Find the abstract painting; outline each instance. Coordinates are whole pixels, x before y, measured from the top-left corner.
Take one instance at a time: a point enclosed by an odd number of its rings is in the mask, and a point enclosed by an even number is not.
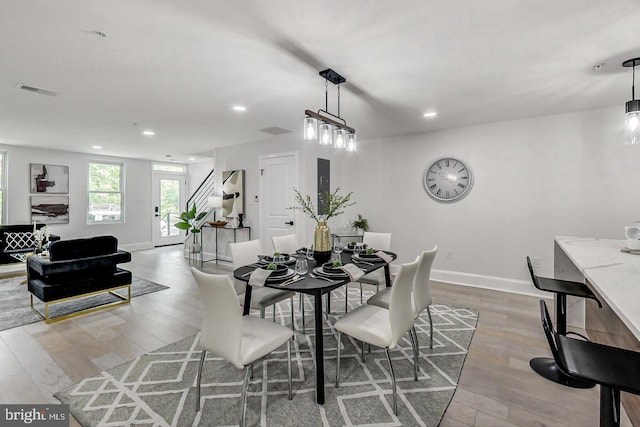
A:
[[[223,181],[222,189],[223,195],[223,216],[228,217],[237,216],[237,214],[244,214],[244,170],[236,170],[232,171],[224,171],[222,175]]]
[[[31,196],[31,222],[35,222],[39,224],[56,224],[69,223],[69,196]]]
[[[67,166],[50,165],[42,164],[30,164],[30,183],[31,193],[52,193],[65,194],[69,192],[69,167]]]

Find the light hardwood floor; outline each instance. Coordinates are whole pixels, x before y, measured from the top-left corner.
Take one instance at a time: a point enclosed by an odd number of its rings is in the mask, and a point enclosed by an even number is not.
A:
[[[37,323],[0,332],[0,403],[60,403],[52,396],[55,392],[82,379],[118,365],[137,356],[194,334],[199,330],[201,306],[196,287],[181,248],[176,246],[133,252],[133,261],[126,266],[134,275],[169,286],[167,290],[134,298],[131,304],[49,325]],[[598,426],[599,389],[577,390],[559,386],[540,377],[529,368],[528,362],[531,357],[550,355],[540,324],[537,298],[494,291],[433,282],[432,291],[435,302],[472,308],[479,311],[479,320],[455,395],[441,423],[441,427],[474,426]],[[231,268],[205,264],[207,271],[230,273]],[[632,425],[625,418],[622,425]]]

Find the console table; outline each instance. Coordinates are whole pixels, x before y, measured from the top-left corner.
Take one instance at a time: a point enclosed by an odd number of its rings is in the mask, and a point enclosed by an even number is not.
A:
[[[239,228],[227,227],[217,227],[206,224],[201,227],[201,230],[209,229],[210,230],[215,230],[215,257],[211,259],[203,260],[204,250],[204,246],[205,240],[203,234],[201,241],[202,241],[201,248],[201,268],[204,262],[215,262],[216,264],[220,261],[224,261],[229,262],[228,260],[220,259],[218,249],[218,238],[219,230],[229,230],[233,232],[233,243],[237,242],[237,237],[238,231],[242,231],[246,230],[248,234],[248,240],[251,240],[251,227],[243,227]]]
[[[596,304],[589,302],[585,304],[584,298],[568,300],[568,324],[584,327],[592,341],[640,352],[640,256],[621,252],[624,245],[623,240],[570,237],[555,237],[554,260],[554,276],[559,279],[579,281],[586,283],[593,291],[604,306],[600,310]],[[640,397],[622,392],[621,400],[634,426],[640,426]]]

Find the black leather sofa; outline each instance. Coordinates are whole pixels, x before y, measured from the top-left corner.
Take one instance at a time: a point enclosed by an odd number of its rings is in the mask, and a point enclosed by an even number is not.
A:
[[[51,243],[49,249],[49,259],[37,256],[27,257],[27,278],[32,310],[48,323],[130,302],[132,273],[116,266],[117,264],[131,261],[131,253],[117,249],[118,241],[114,236],[99,236],[90,238],[56,241]],[[51,318],[49,311],[50,305],[107,292],[119,297],[117,301]],[[34,307],[34,297],[44,303],[44,314]],[[126,296],[120,295],[116,290],[126,290]]]
[[[4,264],[20,262],[24,260],[24,254],[35,252],[37,243],[33,231],[33,225],[23,224],[15,225],[0,225],[0,264]],[[51,234],[49,238],[50,242],[60,240],[59,236]],[[36,228],[41,229],[46,224],[37,224]]]

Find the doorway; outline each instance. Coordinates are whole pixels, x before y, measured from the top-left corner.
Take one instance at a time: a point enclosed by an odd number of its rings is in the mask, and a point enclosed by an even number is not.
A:
[[[153,218],[152,225],[152,241],[154,246],[160,246],[183,243],[185,236],[183,231],[174,226],[179,220],[179,215],[184,209],[185,204],[186,182],[186,175],[182,174],[153,172],[152,187]]]
[[[294,194],[293,189],[298,187],[298,154],[294,152],[270,155],[260,157],[260,222],[260,239],[264,249],[267,253],[273,251],[272,237],[289,234],[296,234],[300,241],[298,221],[296,219],[295,211],[287,208],[294,206]]]

